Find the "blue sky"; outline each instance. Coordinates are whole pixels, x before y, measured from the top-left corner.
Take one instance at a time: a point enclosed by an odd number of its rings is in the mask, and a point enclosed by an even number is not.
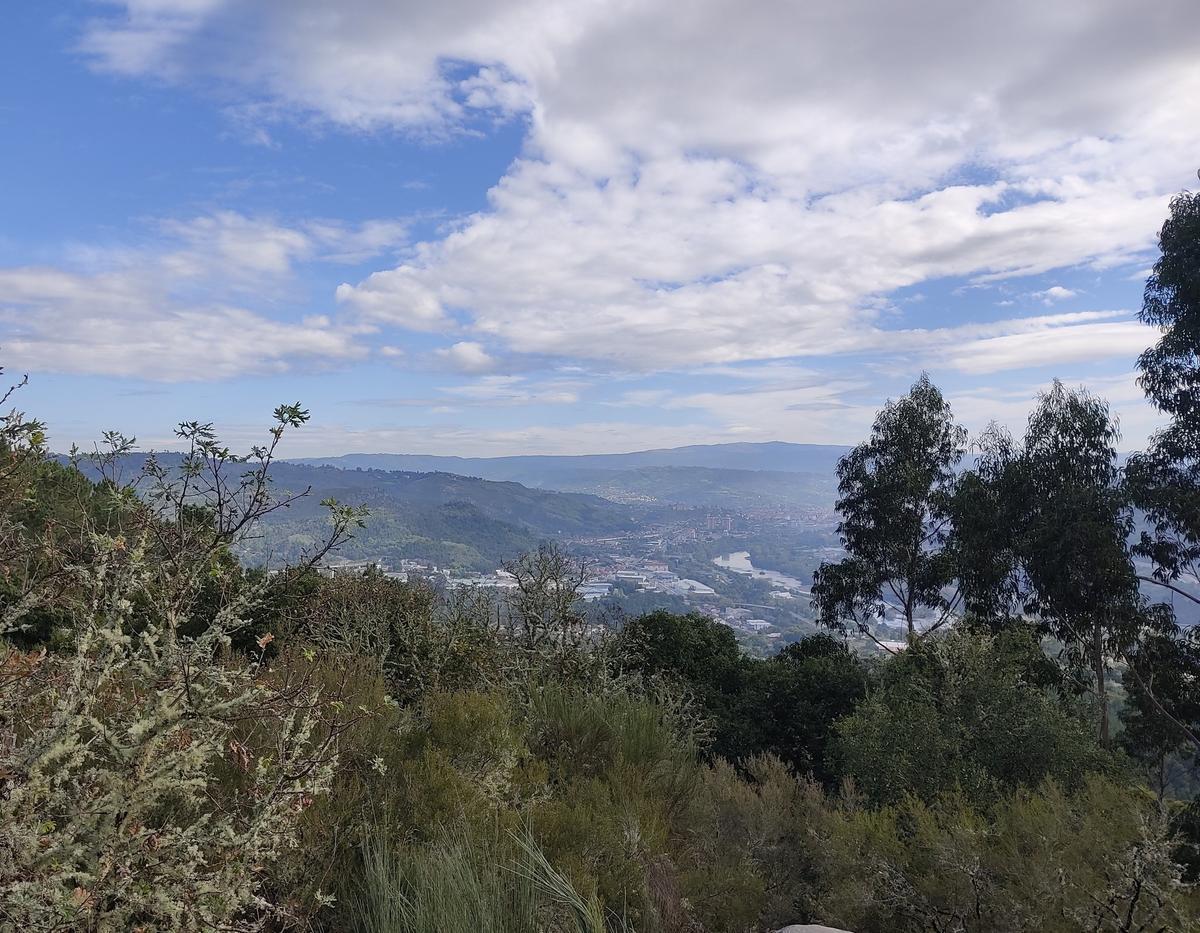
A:
[[[1135,316],[1169,195],[1193,182],[1200,159],[1200,47],[1187,2],[1160,2],[1150,14],[1118,0],[903,4],[705,0],[681,9],[665,0],[411,4],[370,0],[95,0],[15,6],[0,40],[0,359],[10,374],[31,374],[20,405],[48,422],[56,446],[91,442],[103,429],[120,428],[148,445],[169,446],[175,421],[212,420],[236,443],[254,440],[277,402],[302,399],[314,420],[288,444],[287,454],[383,451],[457,454],[584,453],[752,439],[852,443],[865,434],[874,410],[927,369],[973,431],[996,419],[1018,429],[1037,392],[1056,376],[1106,395],[1121,418],[1127,447],[1138,447],[1157,422],[1133,383],[1135,357],[1156,338]]]

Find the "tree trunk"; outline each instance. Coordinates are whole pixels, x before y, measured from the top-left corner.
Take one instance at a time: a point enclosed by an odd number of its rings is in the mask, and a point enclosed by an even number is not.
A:
[[[1099,707],[1099,734],[1101,743],[1106,749],[1110,743],[1109,726],[1109,713],[1107,700],[1106,679],[1106,666],[1103,641],[1103,626],[1098,622],[1094,627],[1093,638],[1093,653],[1094,673],[1096,680],[1096,694]]]

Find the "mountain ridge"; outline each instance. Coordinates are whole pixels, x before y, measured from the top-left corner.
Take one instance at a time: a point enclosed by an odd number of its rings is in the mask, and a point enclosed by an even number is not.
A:
[[[831,474],[839,458],[850,449],[844,446],[771,441],[767,442],[743,442],[650,449],[610,454],[550,455],[513,455],[493,457],[389,453],[353,453],[324,457],[291,458],[288,462],[311,465],[326,465],[346,469],[366,468],[392,471],[445,472],[491,480],[515,481],[534,488],[551,485],[548,479],[565,470],[604,470],[621,471],[654,467],[693,467],[713,469]]]

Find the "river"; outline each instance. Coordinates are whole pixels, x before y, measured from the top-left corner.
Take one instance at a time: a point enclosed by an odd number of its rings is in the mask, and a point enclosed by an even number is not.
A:
[[[713,558],[713,563],[721,568],[748,575],[758,579],[763,579],[786,589],[800,592],[805,594],[809,593],[809,588],[799,580],[777,571],[755,568],[750,559],[749,551],[740,551]]]

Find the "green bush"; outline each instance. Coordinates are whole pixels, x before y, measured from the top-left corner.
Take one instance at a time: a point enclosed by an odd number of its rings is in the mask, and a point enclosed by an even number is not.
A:
[[[1089,772],[1114,772],[1120,762],[1099,746],[1085,711],[1053,686],[1054,674],[1035,638],[1025,630],[1010,630],[997,635],[963,628],[923,641],[884,664],[878,686],[853,712],[838,723],[830,754],[832,771],[854,781],[855,787],[875,803],[891,803],[910,793],[928,801],[945,791],[960,789],[972,800],[986,800],[1022,785],[1033,786],[1050,776],[1070,787],[1078,786]]]
[[[877,810],[847,804],[825,815],[814,843],[822,848],[822,879],[807,908],[813,914],[861,933],[921,933],[932,929],[973,933],[1097,933],[1107,931],[1195,929],[1200,919],[1196,890],[1182,883],[1180,866],[1172,860],[1172,842],[1167,819],[1149,795],[1096,775],[1087,778],[1077,793],[1069,794],[1053,781],[1003,797],[989,810],[980,809],[960,793],[946,793],[927,803],[910,796],[893,806]]]

